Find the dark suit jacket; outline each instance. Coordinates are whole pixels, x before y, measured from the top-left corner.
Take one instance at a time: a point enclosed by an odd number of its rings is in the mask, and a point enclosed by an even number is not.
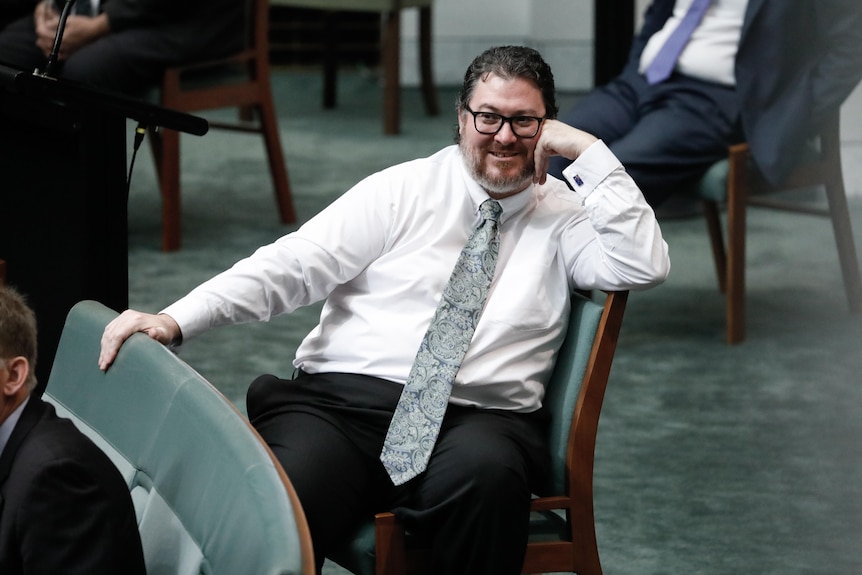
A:
[[[102,451],[78,431],[70,421],[57,416],[53,407],[32,395],[0,456],[0,574],[15,575],[24,573],[110,575],[124,574],[145,575],[143,555],[133,507],[128,489],[118,470]]]
[[[758,167],[769,180],[776,183],[786,176],[804,148],[805,140],[816,134],[824,119],[838,108],[862,78],[862,2],[858,0],[749,0],[735,66],[739,111],[744,132]],[[675,0],[654,0],[646,12],[641,32],[635,39],[628,65],[637,65],[642,50],[650,36],[660,29],[672,13]]]

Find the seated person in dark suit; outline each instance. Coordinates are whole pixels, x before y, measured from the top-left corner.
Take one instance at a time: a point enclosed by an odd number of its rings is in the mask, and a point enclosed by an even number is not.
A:
[[[135,95],[158,83],[167,67],[229,55],[242,50],[245,30],[245,2],[241,0],[217,0],[211,3],[200,0],[185,0],[178,2],[165,0],[76,0],[73,14],[67,20],[59,55],[57,75],[73,80],[117,92]],[[35,3],[31,1],[31,9],[28,14],[0,30],[0,63],[26,71],[44,68],[53,47],[62,2],[56,5],[50,0]]]
[[[806,141],[816,134],[824,119],[838,108],[862,78],[862,4],[857,0],[711,0],[667,78],[646,74],[667,40],[684,20],[693,0],[654,0],[647,10],[640,33],[636,36],[624,72],[607,84],[592,91],[561,116],[563,121],[601,138],[620,160],[655,208],[676,191],[690,189],[714,162],[726,157],[729,145],[746,139],[757,167],[770,182],[779,184],[802,154]],[[556,159],[551,162],[550,174],[559,176],[566,163]]]
[[[0,572],[4,575],[43,574],[62,575],[145,575],[144,559],[134,511],[128,489],[119,472],[107,456],[66,419],[59,418],[51,405],[30,394],[35,387],[36,323],[34,315],[21,296],[11,289],[0,287]]]

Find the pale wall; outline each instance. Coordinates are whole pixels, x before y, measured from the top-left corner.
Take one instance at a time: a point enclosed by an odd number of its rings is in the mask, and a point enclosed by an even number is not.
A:
[[[555,72],[559,90],[587,90],[592,84],[592,0],[434,0],[434,47],[433,56],[436,81],[441,85],[460,85],[465,70],[474,56],[489,46],[504,44],[525,44],[540,50]],[[402,77],[405,85],[417,85],[418,77],[415,10],[407,10],[403,18]]]

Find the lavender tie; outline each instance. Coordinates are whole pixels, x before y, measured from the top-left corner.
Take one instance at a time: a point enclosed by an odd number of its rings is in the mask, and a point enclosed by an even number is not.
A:
[[[649,84],[657,84],[667,79],[674,70],[678,58],[709,7],[711,0],[694,0],[678,26],[667,38],[665,42],[645,71],[645,76]]]
[[[472,233],[460,255],[429,327],[424,337],[394,413],[380,457],[383,464],[395,485],[401,485],[425,470],[438,435],[454,380],[474,333],[495,270],[499,245],[497,222],[502,209],[499,203],[489,199],[479,206],[483,221]]]

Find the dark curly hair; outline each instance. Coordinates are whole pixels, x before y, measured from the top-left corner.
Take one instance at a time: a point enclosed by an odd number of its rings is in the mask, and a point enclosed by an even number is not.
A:
[[[466,71],[463,84],[456,99],[457,112],[461,112],[469,102],[478,82],[493,74],[505,79],[524,79],[533,82],[541,92],[545,106],[547,118],[556,118],[559,109],[556,103],[554,77],[550,67],[536,50],[522,46],[499,46],[490,48],[476,57]],[[456,143],[460,138],[456,129]]]

